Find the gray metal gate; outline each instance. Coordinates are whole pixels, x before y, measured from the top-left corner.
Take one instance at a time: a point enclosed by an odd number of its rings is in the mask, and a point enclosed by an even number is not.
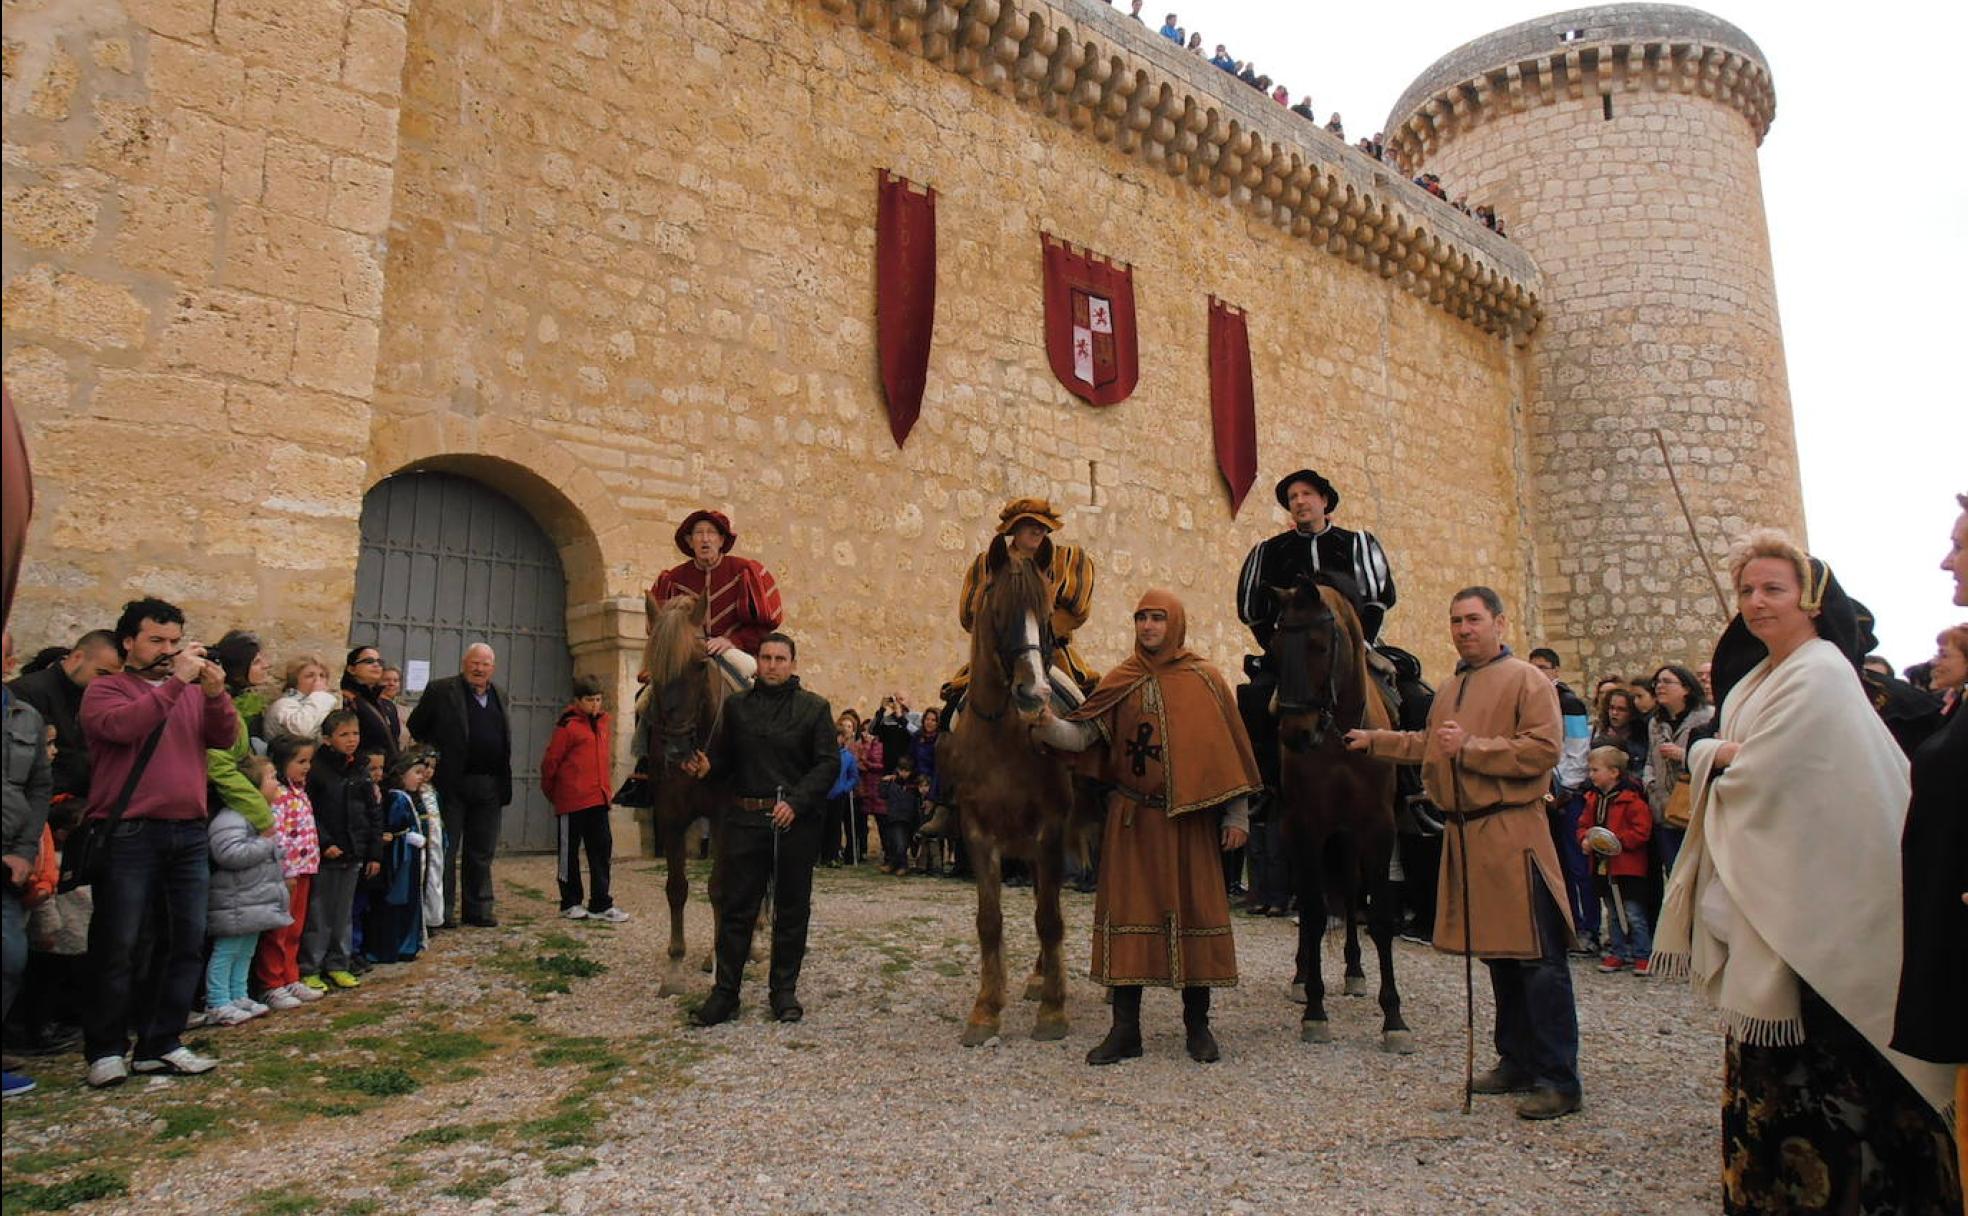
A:
[[[538,766],[559,714],[570,700],[571,660],[565,633],[566,584],[556,547],[529,515],[508,498],[470,478],[438,472],[410,472],[389,477],[372,488],[364,498],[350,645],[373,645],[405,672],[404,715],[420,696],[408,690],[414,664],[427,663],[430,680],[457,674],[465,646],[481,640],[494,647],[497,658],[495,682],[506,698],[513,741],[514,800],[503,822],[501,846],[505,850],[550,851],[557,845],[551,805],[539,788]]]

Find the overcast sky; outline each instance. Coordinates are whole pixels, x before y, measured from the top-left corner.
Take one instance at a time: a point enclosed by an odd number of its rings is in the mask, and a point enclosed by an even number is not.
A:
[[[1882,651],[1900,667],[1931,656],[1935,632],[1968,616],[1950,603],[1951,584],[1938,567],[1956,511],[1953,494],[1968,491],[1968,392],[1957,369],[1968,343],[1968,143],[1958,134],[1958,79],[1944,55],[1968,40],[1968,4],[1805,5],[1775,0],[1722,0],[1700,6],[1744,30],[1768,56],[1777,92],[1777,116],[1760,154],[1813,553],[1829,561],[1845,586],[1878,614]],[[1299,95],[1310,91],[1321,117],[1339,110],[1353,139],[1377,129],[1406,86],[1439,56],[1485,33],[1562,9],[1549,3],[1422,0],[1356,6],[1256,0],[1212,0],[1208,5],[1149,0],[1155,23],[1172,7],[1209,48],[1220,42]]]

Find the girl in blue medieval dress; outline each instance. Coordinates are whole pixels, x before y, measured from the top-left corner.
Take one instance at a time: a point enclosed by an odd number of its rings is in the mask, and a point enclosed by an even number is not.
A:
[[[387,772],[384,806],[382,868],[370,893],[364,935],[366,955],[378,964],[412,960],[421,950],[424,942],[423,917],[426,845],[419,794],[429,777],[428,759],[422,752],[401,754]]]

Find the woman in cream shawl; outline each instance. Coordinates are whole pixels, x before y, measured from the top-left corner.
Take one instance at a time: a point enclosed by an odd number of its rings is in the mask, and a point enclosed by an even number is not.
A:
[[[1719,737],[1698,742],[1688,751],[1696,802],[1683,850],[1669,885],[1655,942],[1655,973],[1689,978],[1726,1019],[1723,1197],[1728,1212],[1958,1213],[1959,1178],[1944,1119],[1952,1100],[1952,1072],[1889,1050],[1902,932],[1898,847],[1908,790],[1905,758],[1865,698],[1856,674],[1856,619],[1829,570],[1776,533],[1761,532],[1739,544],[1730,564],[1740,612],[1715,652],[1714,679],[1722,707]]]

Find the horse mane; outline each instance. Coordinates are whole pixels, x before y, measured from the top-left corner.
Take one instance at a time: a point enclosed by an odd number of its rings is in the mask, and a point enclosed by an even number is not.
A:
[[[1340,575],[1321,577],[1318,587],[1320,599],[1335,618],[1344,632],[1353,655],[1355,685],[1363,699],[1365,726],[1387,728],[1393,724],[1384,701],[1370,675],[1367,662],[1367,644],[1362,623],[1351,599],[1338,583],[1352,581]]]
[[[695,677],[703,682],[713,716],[720,707],[726,686],[724,681],[713,676],[709,669],[709,661],[698,645],[701,637],[703,602],[698,596],[677,596],[658,609],[644,648],[643,667],[648,677],[649,705],[660,708],[664,700],[662,692],[681,679]]]

